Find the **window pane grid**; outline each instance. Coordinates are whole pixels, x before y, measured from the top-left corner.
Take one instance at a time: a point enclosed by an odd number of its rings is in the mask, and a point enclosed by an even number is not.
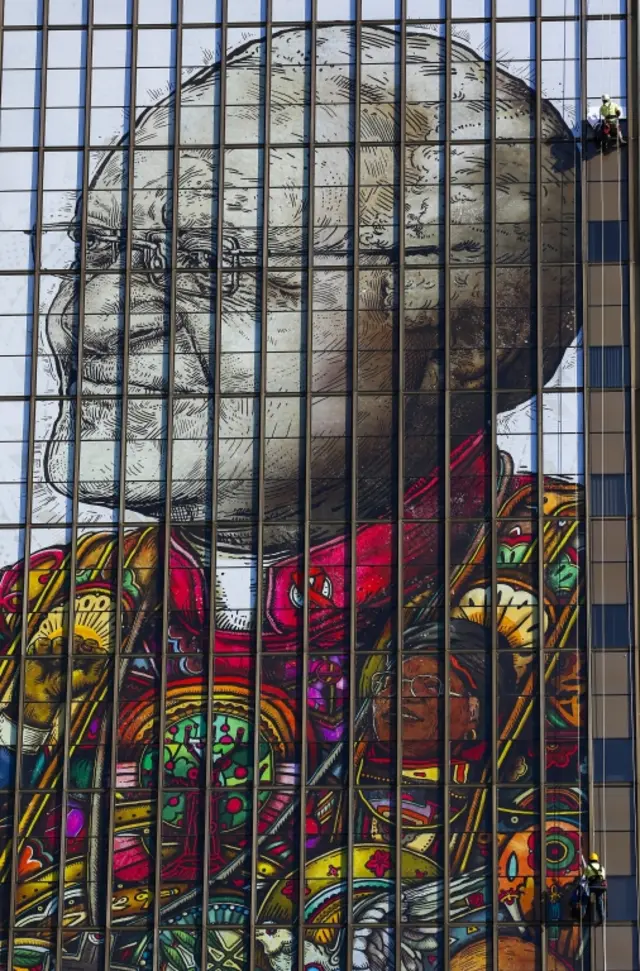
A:
[[[582,856],[608,845],[594,803],[635,780],[634,752],[621,693],[607,687],[607,662],[635,643],[635,560],[602,533],[634,522],[633,416],[634,334],[612,307],[631,305],[636,145],[626,123],[629,13],[620,2],[512,2],[346,0],[335,5],[279,0],[234,5],[187,0],[5,2],[3,7],[0,247],[3,486],[0,544],[5,560],[0,628],[0,824],[5,830],[0,967],[236,968],[339,967],[579,967],[599,954],[599,936],[570,910]],[[629,147],[600,155],[586,119],[598,110],[602,84],[621,105]],[[624,930],[631,877],[612,860],[610,931]]]

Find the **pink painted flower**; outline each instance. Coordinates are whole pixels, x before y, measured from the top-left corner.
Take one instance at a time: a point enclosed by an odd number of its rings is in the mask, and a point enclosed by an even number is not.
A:
[[[391,854],[387,851],[377,850],[369,859],[365,865],[366,869],[370,870],[378,878],[383,877],[391,868]]]

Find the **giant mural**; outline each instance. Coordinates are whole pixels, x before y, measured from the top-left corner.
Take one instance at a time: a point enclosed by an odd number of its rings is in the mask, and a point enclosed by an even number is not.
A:
[[[582,968],[588,931],[570,920],[569,899],[588,832],[582,493],[576,204],[579,169],[572,120],[550,99],[542,102],[541,199],[536,198],[534,87],[522,66],[500,63],[492,98],[489,64],[472,38],[451,40],[452,117],[443,110],[445,42],[433,29],[407,30],[405,139],[399,142],[399,31],[371,25],[361,28],[360,118],[355,118],[355,30],[345,26],[318,26],[314,52],[307,27],[272,32],[269,131],[265,132],[265,38],[250,38],[228,51],[221,93],[221,63],[185,65],[181,84],[138,110],[131,139],[126,134],[92,161],[91,183],[74,211],[62,208],[28,258],[41,260],[40,300],[31,546],[0,574],[0,761],[4,968],[265,970],[478,971],[491,966],[532,970],[541,966],[540,919],[545,918],[548,971]],[[491,289],[491,104],[496,118],[497,263]],[[313,183],[308,150],[311,70],[315,66]],[[445,237],[444,150],[449,150],[451,232]],[[496,455],[487,394],[493,380],[500,412]],[[537,294],[535,218],[542,213],[542,286]],[[310,472],[309,553],[304,557],[306,469]],[[398,427],[398,373],[403,375],[403,427]],[[492,362],[490,331],[492,291],[496,329]],[[445,437],[442,389],[451,391]],[[356,334],[358,387],[350,383]],[[450,375],[443,374],[445,339],[449,340]],[[398,362],[401,307],[405,359]],[[225,145],[217,141],[222,97]]]

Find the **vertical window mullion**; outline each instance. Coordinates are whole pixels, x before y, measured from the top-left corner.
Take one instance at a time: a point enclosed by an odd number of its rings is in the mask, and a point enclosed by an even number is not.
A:
[[[164,751],[167,709],[167,676],[170,608],[172,576],[171,568],[173,463],[173,429],[175,394],[175,346],[176,342],[178,225],[177,210],[179,198],[180,138],[180,108],[182,96],[182,0],[178,0],[178,13],[174,30],[175,82],[172,153],[172,209],[168,346],[168,376],[166,402],[166,452],[164,522],[160,528],[163,578],[162,595],[161,649],[157,656],[161,665],[157,772],[156,826],[154,854],[153,933],[153,948],[152,961],[153,971],[158,971],[161,967],[159,954],[162,913],[162,867],[164,788]]]
[[[498,673],[497,574],[497,489],[498,477],[497,410],[496,284],[497,163],[496,154],[498,97],[497,80],[497,0],[491,0],[490,53],[490,79],[491,105],[489,109],[490,121],[490,265],[489,269],[490,313],[490,487],[491,506],[490,545],[491,578],[490,595],[491,618],[491,830],[492,861],[492,969],[499,971],[498,949],[499,939],[498,810],[498,773],[499,769],[498,748],[499,742]]]
[[[545,652],[545,592],[544,451],[543,444],[544,362],[542,263],[542,98],[541,88],[542,70],[542,54],[541,50],[542,32],[541,10],[542,0],[536,0],[535,39],[535,182],[536,240],[535,273],[536,329],[536,380],[535,385],[537,532],[535,547],[538,559],[537,567],[538,637],[537,677],[532,682],[538,684],[538,729],[539,757],[538,761],[539,785],[540,878],[539,889],[540,937],[540,971],[547,971],[546,886],[546,737],[545,724],[546,716],[545,693],[546,675]]]
[[[450,945],[451,896],[450,892],[451,876],[451,742],[450,721],[451,703],[450,692],[451,670],[451,601],[452,597],[451,516],[451,386],[450,382],[452,329],[451,323],[451,247],[452,123],[452,0],[446,0],[445,47],[445,85],[444,138],[440,135],[440,144],[444,146],[444,178],[445,182],[444,203],[444,363],[444,449],[440,466],[443,470],[444,594],[443,614],[444,640],[443,678],[444,686],[444,711],[442,769],[443,827],[443,958],[446,968],[449,957]]]
[[[348,829],[347,846],[347,970],[353,971],[354,890],[355,870],[354,861],[355,839],[353,830],[356,808],[355,777],[356,728],[355,724],[357,689],[358,608],[357,599],[357,520],[358,514],[357,459],[358,363],[360,292],[359,281],[360,251],[360,136],[360,98],[362,65],[360,54],[362,30],[362,0],[356,0],[356,18],[355,115],[353,166],[354,180],[352,218],[352,296],[351,313],[352,321],[351,344],[351,449],[349,473],[351,477],[350,499],[349,548],[349,686],[351,694],[349,709],[348,744],[348,795],[346,825]]]
[[[258,893],[260,765],[262,663],[263,649],[264,587],[265,568],[264,555],[265,504],[265,468],[267,384],[267,325],[268,303],[270,192],[270,120],[272,61],[272,0],[266,0],[267,10],[264,69],[264,126],[262,168],[262,219],[260,305],[260,369],[259,394],[258,496],[257,550],[256,561],[256,655],[255,660],[253,746],[251,839],[252,853],[250,894],[249,968],[255,968],[256,937],[255,933]],[[305,807],[306,799],[301,791],[301,807]],[[302,883],[304,889],[304,866],[302,870]]]
[[[207,969],[208,957],[211,833],[213,738],[213,702],[216,671],[215,667],[217,623],[216,618],[219,465],[221,406],[220,386],[222,329],[222,258],[224,235],[224,208],[227,54],[228,0],[220,0],[221,10],[219,78],[219,97],[217,189],[217,206],[215,236],[215,308],[213,442],[212,454],[211,559],[209,578],[209,628],[206,691],[206,726],[203,847],[204,847],[202,899],[202,935],[200,953],[200,968]],[[250,934],[253,941],[255,916],[252,911],[249,922]]]
[[[584,543],[585,564],[591,564],[591,540],[589,524],[592,513],[592,496],[590,466],[590,402],[591,398],[588,361],[589,334],[588,323],[588,311],[589,235],[587,201],[587,170],[585,162],[587,142],[583,134],[580,157],[580,257],[581,261],[580,300],[582,317],[583,379],[583,418],[584,504],[586,524]],[[593,846],[594,834],[593,808],[594,804],[593,767],[593,755],[592,680],[591,669],[593,641],[592,634],[592,622],[591,585],[588,568],[585,577],[585,602],[582,606],[583,618],[578,618],[578,637],[586,638],[587,666],[587,705],[586,709],[587,734],[588,796],[587,804],[588,822],[587,840],[589,847]],[[588,0],[580,0],[579,25],[580,89],[581,116],[587,112],[587,26]],[[592,971],[595,967],[595,948],[591,945],[588,950]]]
[[[396,733],[395,770],[396,774],[395,887],[395,968],[399,971],[402,966],[403,906],[402,866],[403,856],[403,681],[404,641],[404,501],[405,429],[405,370],[404,366],[405,342],[404,338],[405,288],[405,253],[406,139],[406,83],[407,43],[406,18],[403,17],[401,28],[400,109],[400,135],[398,176],[399,180],[398,203],[399,209],[398,230],[399,234],[397,278],[398,296],[397,316],[398,326],[397,355],[397,437],[396,472],[397,476],[396,541],[395,555],[396,561]],[[394,535],[392,523],[390,534]]]
[[[118,508],[115,624],[110,767],[109,776],[110,790],[108,794],[107,854],[105,944],[103,971],[110,971],[112,938],[112,904],[115,827],[115,801],[119,738],[119,717],[120,689],[125,678],[128,664],[122,657],[132,647],[130,638],[125,645],[122,635],[123,617],[123,592],[125,561],[125,532],[126,510],[127,424],[129,397],[129,348],[131,325],[131,298],[133,219],[136,132],[135,125],[135,108],[137,97],[138,0],[133,0],[132,14],[129,97],[130,113],[126,182],[127,190],[126,216],[124,230],[126,234],[125,253],[123,310],[122,390],[120,404],[120,454]],[[143,620],[148,604],[146,597],[139,609],[137,617],[138,624]]]
[[[82,180],[79,285],[75,408],[74,423],[73,484],[71,510],[71,545],[68,560],[70,571],[68,611],[68,628],[66,654],[67,667],[66,674],[64,728],[61,781],[60,841],[58,863],[58,893],[56,939],[56,965],[62,966],[64,950],[64,924],[67,845],[67,817],[69,794],[69,765],[72,749],[73,681],[75,609],[78,563],[79,527],[78,521],[80,464],[82,441],[82,409],[84,338],[87,274],[88,222],[88,205],[90,170],[90,134],[93,24],[93,0],[88,0],[88,13],[85,39],[86,86],[83,134],[83,175]],[[109,697],[109,670],[108,665],[101,675],[101,698]]]
[[[45,109],[47,88],[49,0],[43,0],[43,13],[40,33],[41,43],[40,109],[37,160],[36,220],[34,230],[34,257],[30,378],[26,492],[23,555],[21,620],[19,633],[10,646],[10,656],[18,656],[19,669],[18,684],[18,707],[12,829],[12,840],[0,849],[0,875],[4,876],[10,868],[9,925],[7,956],[7,967],[16,966],[15,947],[19,856],[29,831],[29,819],[23,820],[21,812],[25,682],[25,657],[30,635],[30,621],[29,584],[35,481],[32,471],[34,464],[35,450],[37,391],[36,385],[41,313],[40,301],[44,175]],[[2,7],[3,27],[0,39],[2,44],[0,69],[3,65],[6,45],[11,35],[4,30],[4,1]],[[30,799],[30,804],[50,797],[34,795]],[[7,689],[6,676],[1,679],[3,688]]]
[[[299,717],[298,721],[300,736],[299,791],[299,807],[298,884],[297,888],[298,924],[297,955],[298,967],[305,968],[306,845],[306,790],[309,783],[308,772],[308,723],[310,589],[308,580],[310,575],[311,536],[310,525],[312,504],[311,467],[313,348],[313,313],[315,234],[314,226],[315,218],[314,196],[315,192],[315,118],[316,114],[317,0],[312,0],[311,14],[312,18],[310,38],[310,116],[312,120],[309,135],[308,164],[308,196],[307,305],[305,398],[304,421],[304,504],[302,586],[302,670]]]
[[[632,824],[635,830],[635,870],[636,896],[640,899],[640,819],[637,814],[640,803],[640,604],[640,537],[638,519],[638,449],[640,442],[636,402],[638,394],[638,341],[635,327],[629,327],[628,365],[626,378],[631,399],[629,431],[631,486],[631,530],[633,541],[626,558],[631,557],[631,605],[627,608],[633,611],[630,633],[635,647],[631,668],[633,683],[631,690],[633,700],[632,729],[634,744],[634,777],[636,817]],[[640,178],[638,168],[638,98],[640,94],[639,64],[640,60],[640,18],[637,3],[634,12],[627,8],[626,25],[627,92],[632,93],[627,102],[627,151],[628,155],[627,222],[629,237],[628,249],[629,267],[629,307],[638,307],[637,277],[638,235],[640,218],[639,193]],[[636,941],[640,936],[640,917],[636,927]]]

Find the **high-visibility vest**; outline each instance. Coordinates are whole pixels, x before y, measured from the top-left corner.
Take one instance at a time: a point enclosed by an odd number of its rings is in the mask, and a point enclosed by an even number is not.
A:
[[[586,873],[587,879],[591,882],[605,882],[605,869],[599,862],[589,861],[586,867]]]
[[[617,119],[617,112],[620,110],[618,105],[612,101],[609,101],[602,104],[600,111],[601,116],[606,119],[612,118],[613,119]]]

